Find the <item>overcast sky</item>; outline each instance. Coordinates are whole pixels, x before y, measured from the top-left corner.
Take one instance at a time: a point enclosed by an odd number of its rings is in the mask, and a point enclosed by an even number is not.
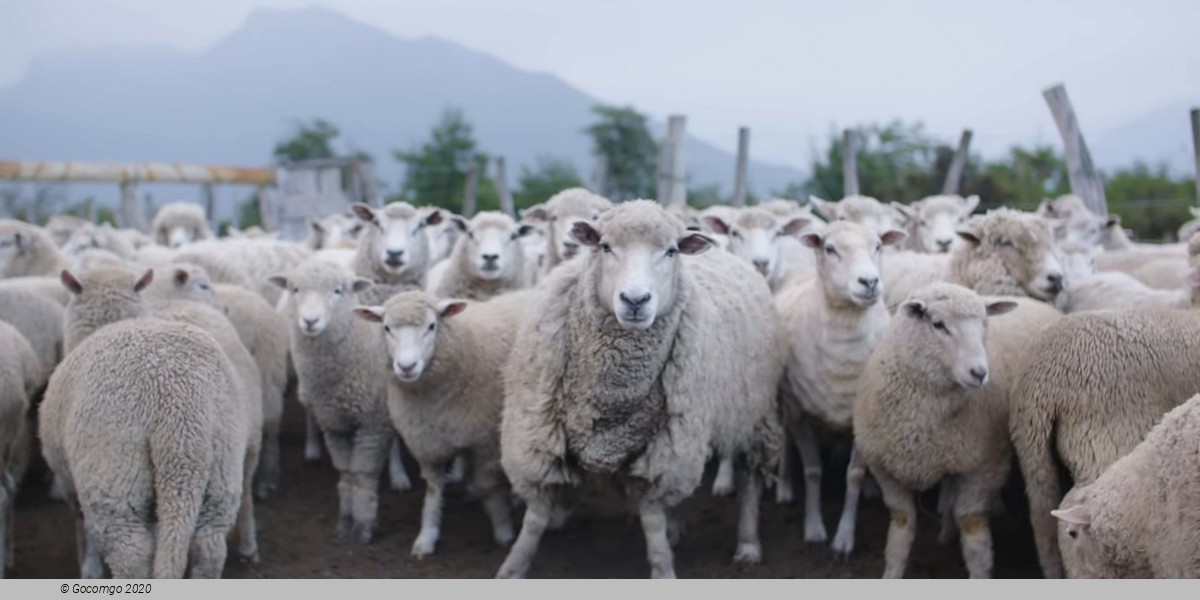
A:
[[[115,45],[165,44],[197,52],[238,27],[255,7],[327,6],[400,36],[437,35],[494,55],[520,68],[553,73],[603,101],[633,104],[660,119],[675,111],[688,115],[688,131],[733,150],[738,125],[751,126],[753,156],[803,167],[815,140],[823,140],[831,127],[898,117],[923,120],[932,132],[952,139],[964,125],[975,129],[977,147],[993,155],[1012,143],[1059,142],[1040,90],[1059,81],[1065,82],[1086,132],[1106,132],[1173,103],[1200,103],[1200,1],[903,1],[842,0],[769,2],[764,0],[701,1],[607,0],[354,0],[321,2],[281,0],[0,0],[0,87],[20,80],[32,56],[58,49]]]

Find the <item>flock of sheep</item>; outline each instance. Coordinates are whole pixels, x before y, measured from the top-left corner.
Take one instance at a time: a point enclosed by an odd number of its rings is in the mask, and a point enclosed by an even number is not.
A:
[[[337,536],[368,544],[376,533],[379,479],[408,490],[403,448],[419,463],[425,501],[412,555],[427,558],[438,546],[446,485],[462,483],[487,514],[496,543],[510,548],[497,576],[522,578],[530,571],[543,533],[568,525],[574,501],[593,484],[617,488],[642,524],[651,576],[673,577],[678,503],[697,492],[709,461],[717,463],[711,494],[736,496],[735,562],[760,562],[759,510],[765,490],[790,503],[803,482],[805,541],[829,541],[821,506],[821,437],[852,439],[843,508],[830,544],[837,554],[853,553],[859,497],[878,491],[890,512],[883,576],[903,577],[917,523],[916,494],[937,488],[942,540],[958,537],[969,575],[988,578],[993,562],[989,517],[1018,463],[1043,573],[1047,576],[1200,577],[1200,313],[1200,233],[1179,244],[1134,244],[1114,218],[1094,215],[1074,195],[1046,201],[1033,214],[1002,208],[975,215],[978,197],[934,196],[905,206],[854,195],[838,202],[774,200],[749,208],[669,206],[642,200],[618,203],[573,187],[514,217],[487,211],[468,219],[439,209],[396,203],[316,220],[303,243],[252,230],[216,240],[198,206],[176,202],[160,209],[148,235],[57,215],[43,227],[0,219],[0,566],[12,564],[13,499],[31,458],[35,430],[58,497],[73,507],[82,577],[219,577],[231,538],[237,558],[256,562],[255,501],[277,492],[284,395],[292,388],[307,414],[306,460],[327,454],[339,474]],[[513,523],[514,500],[525,508],[519,526]]]

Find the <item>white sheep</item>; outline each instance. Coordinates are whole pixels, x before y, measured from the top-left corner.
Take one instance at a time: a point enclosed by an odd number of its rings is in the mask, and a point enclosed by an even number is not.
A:
[[[52,376],[39,412],[39,432],[46,461],[63,484],[75,514],[82,577],[100,577],[106,562],[116,578],[182,577],[190,570],[191,577],[219,577],[226,558],[226,536],[238,515],[249,426],[241,416],[237,373],[230,359],[210,333],[192,325],[149,318],[138,294],[149,283],[150,273],[139,278],[128,272],[110,269],[63,275],[64,283],[75,292],[64,327],[75,332],[75,345]]]
[[[0,319],[0,579],[4,578],[4,570],[13,566],[13,534],[9,526],[13,523],[13,512],[17,489],[25,467],[22,463],[28,455],[27,412],[32,394],[46,382],[46,372],[30,344],[19,331]]]
[[[891,205],[906,217],[905,225],[908,235],[906,249],[919,252],[932,253],[948,253],[958,244],[960,239],[955,230],[976,210],[980,200],[979,196],[973,195],[964,198],[958,195],[937,195],[924,198],[908,206],[894,201]]]
[[[427,270],[431,265],[429,261],[429,241],[425,229],[442,222],[444,216],[440,210],[434,210],[425,215],[408,203],[396,202],[379,209],[374,209],[362,203],[352,205],[352,211],[364,224],[353,263],[354,273],[373,283],[362,298],[365,304],[380,304],[396,292],[423,288]]]
[[[341,214],[332,214],[319,219],[313,219],[309,221],[310,230],[309,235],[305,240],[305,245],[313,251],[333,249],[346,249],[353,250],[356,246],[356,238],[361,232],[363,224],[353,217]]]
[[[260,294],[273,306],[277,304],[283,291],[270,284],[269,277],[292,268],[311,257],[312,251],[298,243],[266,239],[222,239],[194,242],[176,251],[169,262],[184,262],[196,264],[205,268],[213,282],[238,285]]]
[[[1062,316],[1051,305],[1025,298],[982,297],[961,286],[941,282],[922,288],[902,304],[882,341],[878,344],[864,370],[854,408],[855,445],[881,488],[891,515],[885,554],[885,577],[903,577],[916,529],[916,494],[940,484],[950,484],[950,503],[960,531],[963,557],[972,578],[992,576],[992,543],[987,519],[989,502],[1007,481],[1013,454],[1008,434],[1009,395],[1019,376],[1021,354],[1028,339]]]
[[[714,244],[706,235],[688,230],[653,201],[625,202],[601,214],[595,224],[577,220],[571,235],[586,251],[577,259],[564,263],[539,285],[540,300],[529,307],[505,370],[505,402],[501,430],[502,465],[516,492],[527,502],[521,531],[497,576],[525,576],[556,504],[565,501],[584,480],[608,480],[624,488],[640,515],[653,577],[674,577],[674,565],[668,534],[668,511],[695,491],[710,455],[733,456],[740,462],[738,543],[734,561],[753,564],[762,559],[757,527],[762,478],[773,469],[780,441],[774,392],[782,369],[782,341],[763,277],[727,252],[702,253]]]
[[[441,212],[440,221],[425,228],[425,232],[429,246],[429,253],[428,264],[433,265],[448,258],[459,239],[465,231],[465,218],[433,206],[422,206],[417,209],[419,216],[428,217],[435,212]]]
[[[1029,501],[1031,522],[1042,570],[1046,577],[1062,578],[1062,564],[1055,536],[1054,520],[1050,513],[1061,501],[1058,471],[1064,466],[1077,486],[1086,485],[1117,459],[1133,449],[1166,412],[1200,390],[1200,312],[1189,310],[1144,309],[1140,310],[1091,312],[1066,315],[1027,343],[1021,377],[1011,397],[1010,430]]]
[[[1184,309],[1200,305],[1200,270],[1192,270],[1188,278],[1188,287],[1172,290],[1163,290],[1151,288],[1132,276],[1116,271],[1096,273],[1070,284],[1064,295],[1065,300],[1060,301],[1066,312],[1079,312],[1093,310],[1145,308],[1152,307]]]
[[[49,218],[46,224],[43,228],[53,241],[57,247],[62,248],[76,231],[91,224],[88,220],[68,214],[58,214]]]
[[[1111,465],[1093,483],[1071,489],[1058,509],[1050,513],[1060,521],[1059,544],[1067,576],[1073,577],[1168,578],[1200,578],[1200,479],[1200,394],[1168,412],[1134,449]]]
[[[77,257],[89,251],[96,250],[105,250],[122,259],[132,259],[135,253],[133,245],[108,224],[96,226],[88,224],[75,231],[62,248],[62,253],[70,257]]]
[[[545,223],[548,233],[548,246],[543,267],[543,273],[547,273],[561,263],[575,256],[580,250],[577,243],[570,235],[574,223],[579,220],[594,221],[599,215],[613,206],[610,200],[583,188],[576,187],[560,191],[538,207],[531,207],[522,213],[522,220]]]
[[[839,201],[828,201],[815,196],[810,196],[809,201],[815,212],[831,223],[838,220],[846,220],[863,225],[879,234],[896,229],[903,230],[904,214],[872,197],[863,195],[850,195]]]
[[[363,320],[380,323],[391,373],[388,379],[388,406],[392,421],[420,466],[426,485],[420,532],[411,549],[418,559],[432,554],[440,535],[445,472],[457,456],[468,456],[468,490],[480,499],[492,524],[494,541],[505,547],[514,537],[508,498],[508,484],[501,468],[499,431],[496,425],[502,414],[504,391],[501,371],[510,352],[518,322],[534,297],[528,292],[506,294],[481,303],[469,303],[456,299],[439,300],[423,291],[397,293],[383,307],[359,307],[356,312]]]
[[[35,276],[56,276],[65,265],[65,260],[51,237],[40,228],[20,221],[10,220],[0,220],[0,278],[11,278]]]
[[[787,366],[779,389],[788,436],[795,444],[803,464],[805,480],[805,541],[822,542],[828,538],[821,514],[820,494],[822,470],[817,441],[817,428],[850,434],[854,398],[861,372],[871,352],[887,330],[890,315],[881,301],[880,263],[884,260],[884,247],[901,243],[907,235],[901,230],[888,230],[880,236],[868,227],[851,221],[834,221],[818,233],[804,233],[799,240],[816,255],[816,278],[788,285],[776,295],[775,304],[788,341]],[[857,452],[852,452],[848,467],[845,503],[833,544],[834,551],[847,556],[853,549],[858,499],[865,471]],[[789,502],[792,495],[788,459],[783,460],[777,499]]]
[[[444,270],[436,278],[430,274],[428,292],[437,297],[482,300],[524,287],[526,274],[525,267],[526,258],[521,238],[535,229],[530,225],[518,225],[511,217],[499,212],[486,211],[477,214],[471,219],[463,236],[459,238],[445,264]]]
[[[717,215],[709,215],[702,218],[711,230],[728,237],[727,250],[750,264],[766,278],[771,289],[776,292],[791,277],[808,278],[816,271],[811,252],[803,248],[797,238],[813,224],[813,219],[807,217],[779,218],[766,209],[753,207],[736,211],[733,221],[727,222]]]
[[[197,241],[213,239],[214,237],[202,207],[197,204],[179,201],[166,204],[159,208],[150,225],[151,238],[159,245],[175,249]]]

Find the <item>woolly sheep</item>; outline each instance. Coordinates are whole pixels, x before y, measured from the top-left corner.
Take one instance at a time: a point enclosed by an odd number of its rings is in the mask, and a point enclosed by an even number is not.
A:
[[[50,217],[43,229],[51,238],[57,247],[62,248],[76,231],[86,226],[92,225],[89,221],[75,216],[64,214],[59,214]]]
[[[580,250],[577,243],[570,234],[574,223],[581,220],[594,222],[600,214],[612,207],[613,203],[606,198],[583,188],[575,187],[560,191],[549,199],[540,207],[527,209],[522,216],[524,220],[533,220],[545,223],[548,231],[548,246],[543,267],[543,273],[547,273],[561,263],[575,256]]]
[[[47,464],[66,487],[68,499],[75,511],[82,577],[101,577],[104,559],[116,578],[183,577],[190,567],[191,577],[220,577],[226,554],[226,536],[238,514],[248,427],[239,412],[237,375],[231,362],[212,335],[193,325],[144,317],[146,310],[137,294],[151,279],[110,270],[85,272],[69,279],[79,291],[64,326],[85,333],[52,376],[39,413],[39,431]],[[92,321],[86,327],[75,327],[74,319]],[[98,300],[108,308],[88,308]]]
[[[877,345],[864,370],[854,408],[855,444],[880,487],[892,516],[885,553],[885,577],[903,577],[916,528],[915,494],[941,483],[952,487],[950,503],[960,531],[963,557],[971,577],[991,577],[992,547],[987,515],[989,502],[1007,481],[1013,452],[1008,436],[1009,394],[1018,377],[1021,353],[1029,338],[1060,317],[1057,309],[1027,298],[984,298],[961,286],[939,282],[921,289],[902,304],[882,341]]]
[[[4,279],[0,278],[0,289],[9,290],[20,290],[34,293],[51,300],[65,307],[70,299],[70,294],[62,285],[58,277],[42,276],[29,276]]]
[[[1196,511],[1200,504],[1200,443],[1200,394],[1169,412],[1132,451],[1112,464],[1091,484],[1073,489],[1067,494],[1059,508],[1051,513],[1060,521],[1059,542],[1067,575],[1074,577],[1168,578],[1200,578],[1200,514]]]
[[[334,466],[338,470],[339,516],[337,523],[337,536],[369,544],[376,528],[379,477],[395,435],[387,410],[387,365],[381,358],[386,351],[381,337],[372,325],[354,316],[353,309],[361,303],[359,296],[372,285],[370,281],[334,264],[310,259],[283,276],[273,276],[270,281],[288,292],[285,313],[289,321],[291,354],[298,379],[298,399],[310,412],[321,429]],[[368,241],[372,235],[369,231],[361,247],[373,246]]]
[[[44,383],[63,356],[63,307],[55,301],[30,291],[21,289],[11,289],[0,287],[0,320],[8,323],[21,332],[32,347],[40,364],[45,371],[40,379]]]
[[[262,239],[227,239],[223,240],[207,240],[190,244],[176,252],[172,258],[173,261],[197,264],[205,268],[213,282],[237,285],[261,294],[271,305],[277,304],[282,292],[269,282],[269,277],[280,272],[285,272],[311,256],[311,251],[299,243]]]
[[[872,197],[860,195],[853,195],[836,202],[828,201],[815,196],[809,196],[810,204],[817,213],[831,223],[838,220],[846,220],[866,226],[879,234],[895,229],[903,229],[903,219],[904,215],[891,206],[887,205]]]
[[[360,307],[355,311],[364,320],[380,323],[391,373],[388,377],[388,409],[394,424],[419,464],[426,487],[421,529],[411,551],[418,559],[432,554],[440,534],[445,471],[457,456],[465,454],[470,459],[468,489],[481,500],[492,525],[494,541],[505,547],[514,537],[508,500],[508,485],[500,465],[500,439],[496,425],[502,413],[504,393],[501,371],[510,351],[518,321],[533,298],[531,291],[507,294],[482,303],[469,303],[456,299],[438,300],[427,293],[414,291],[395,295],[383,307]]]
[[[1188,279],[1188,287],[1174,290],[1161,290],[1148,287],[1140,281],[1122,272],[1107,272],[1097,273],[1071,284],[1065,293],[1064,310],[1068,312],[1079,312],[1091,310],[1144,308],[1152,307],[1186,309],[1195,306],[1200,307],[1200,271],[1192,270]]]
[[[134,256],[135,250],[129,242],[108,224],[97,226],[87,224],[76,231],[62,248],[63,254],[74,257],[93,249],[106,250],[122,259],[129,259]]]
[[[1022,375],[1011,397],[1010,431],[1024,480],[1040,563],[1046,577],[1062,577],[1062,564],[1055,537],[1054,519],[1049,513],[1061,502],[1058,467],[1065,467],[1078,487],[1091,482],[1120,457],[1130,451],[1166,412],[1200,390],[1200,311],[1148,309],[1125,311],[1102,311],[1068,315],[1051,325],[1025,346]]]
[[[161,206],[156,213],[150,225],[151,238],[159,245],[175,249],[197,241],[213,239],[215,237],[210,228],[203,209],[199,205],[186,202],[173,202]]]
[[[964,198],[958,195],[936,195],[924,198],[908,206],[894,201],[891,205],[906,217],[905,227],[908,234],[905,248],[912,251],[930,253],[949,253],[960,240],[955,230],[973,213],[980,201],[979,196],[974,195]]]
[[[363,225],[353,217],[341,214],[333,214],[322,218],[309,221],[310,233],[304,244],[313,251],[332,249],[348,249],[353,250],[356,246],[356,238],[362,229]]]
[[[890,230],[878,236],[872,229],[851,221],[835,221],[818,233],[804,233],[799,240],[816,255],[816,278],[787,286],[776,295],[775,303],[788,343],[787,364],[779,389],[788,436],[794,443],[803,463],[805,479],[805,541],[822,542],[828,538],[821,514],[820,494],[822,470],[817,444],[816,427],[842,433],[850,433],[853,403],[859,376],[871,352],[888,327],[889,313],[881,301],[880,268],[884,246],[899,244],[907,236],[903,231]],[[834,551],[847,556],[853,549],[858,498],[865,473],[859,455],[853,451],[848,468],[845,503],[833,544]],[[792,494],[788,465],[785,458],[777,494],[779,501],[790,501]]]
[[[697,212],[699,230],[705,233],[715,241],[717,247],[721,249],[727,249],[731,241],[729,235],[713,225],[717,223],[729,224],[735,221],[739,213],[739,209],[729,205],[713,204]]]
[[[1051,226],[1056,239],[1091,246],[1099,246],[1109,250],[1117,250],[1126,245],[1118,240],[1128,241],[1122,234],[1112,235],[1111,230],[1120,230],[1120,219],[1115,215],[1097,215],[1090,210],[1078,196],[1068,194],[1052,200],[1046,198],[1039,206],[1035,214],[1045,219]]]
[[[49,235],[40,228],[23,222],[11,220],[0,220],[0,278],[12,278],[30,276],[56,275],[63,267],[65,262],[57,246]]]
[[[1189,207],[1189,211],[1193,218],[1179,227],[1177,234],[1177,239],[1182,240],[1189,240],[1195,233],[1200,232],[1200,208],[1194,207]]]
[[[435,286],[428,289],[435,297],[483,300],[523,287],[525,274],[525,260],[524,248],[520,240],[534,228],[529,225],[518,225],[511,217],[499,212],[486,211],[476,214],[470,221],[465,234],[457,241]],[[435,283],[431,275],[430,283]]]
[[[352,211],[366,225],[360,237],[353,265],[354,273],[375,284],[369,288],[364,288],[363,302],[367,304],[380,304],[396,292],[419,289],[424,286],[426,272],[429,267],[429,242],[425,230],[442,222],[444,215],[438,209],[424,215],[411,205],[399,201],[376,210],[364,204],[353,204]]]
[[[19,331],[7,323],[0,321],[0,579],[4,578],[4,571],[13,565],[13,541],[10,526],[13,522],[13,513],[17,487],[25,465],[19,464],[28,453],[28,448],[19,446],[28,444],[29,439],[26,430],[26,415],[32,393],[45,382],[45,371],[31,345]]]
[[[553,271],[539,286],[539,298],[520,327],[504,374],[505,398],[501,430],[502,465],[516,492],[527,502],[521,531],[497,575],[504,578],[525,576],[556,504],[568,499],[573,488],[594,477],[616,483],[629,493],[640,515],[653,577],[674,577],[667,511],[691,494],[699,484],[709,455],[732,456],[741,461],[737,562],[756,563],[761,557],[757,526],[761,478],[773,469],[781,435],[776,415],[775,390],[782,368],[782,341],[763,277],[724,251],[704,253],[714,242],[698,232],[691,232],[652,201],[627,201],[601,214],[595,225],[580,220],[572,229],[572,237],[590,251]]]
[[[446,211],[441,216],[440,222],[428,226],[425,231],[429,246],[429,264],[433,265],[449,257],[459,239],[466,230],[465,225],[466,220],[460,216],[451,214]],[[439,211],[438,207],[430,206],[424,206],[417,209],[419,215],[426,218]]]
[[[704,220],[712,230],[729,238],[727,250],[753,266],[761,274],[766,277],[771,290],[778,290],[789,276],[809,277],[815,270],[811,252],[804,250],[796,238],[812,224],[812,219],[804,217],[781,219],[765,209],[755,207],[738,210],[733,221],[727,222],[715,215],[704,216]]]

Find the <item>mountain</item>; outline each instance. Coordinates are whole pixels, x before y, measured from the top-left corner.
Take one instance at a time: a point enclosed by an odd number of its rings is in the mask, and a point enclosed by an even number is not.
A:
[[[520,70],[494,57],[439,38],[401,39],[328,10],[314,8],[298,10],[258,10],[237,30],[200,53],[188,54],[168,48],[124,48],[52,53],[33,60],[24,79],[0,92],[0,157],[31,160],[150,161],[252,166],[269,164],[274,143],[291,132],[297,119],[324,118],[336,124],[356,150],[366,150],[377,158],[377,176],[395,187],[401,174],[390,150],[408,147],[424,139],[446,106],[459,107],[473,124],[482,150],[507,157],[511,165],[530,165],[540,155],[570,159],[584,176],[591,172],[590,144],[582,129],[593,119],[590,109],[597,101],[552,75]],[[734,155],[691,137],[684,148],[692,185],[719,184],[728,191],[733,185]],[[753,161],[750,166],[751,187],[762,195],[803,177],[794,169]],[[520,169],[509,168],[513,179]]]

